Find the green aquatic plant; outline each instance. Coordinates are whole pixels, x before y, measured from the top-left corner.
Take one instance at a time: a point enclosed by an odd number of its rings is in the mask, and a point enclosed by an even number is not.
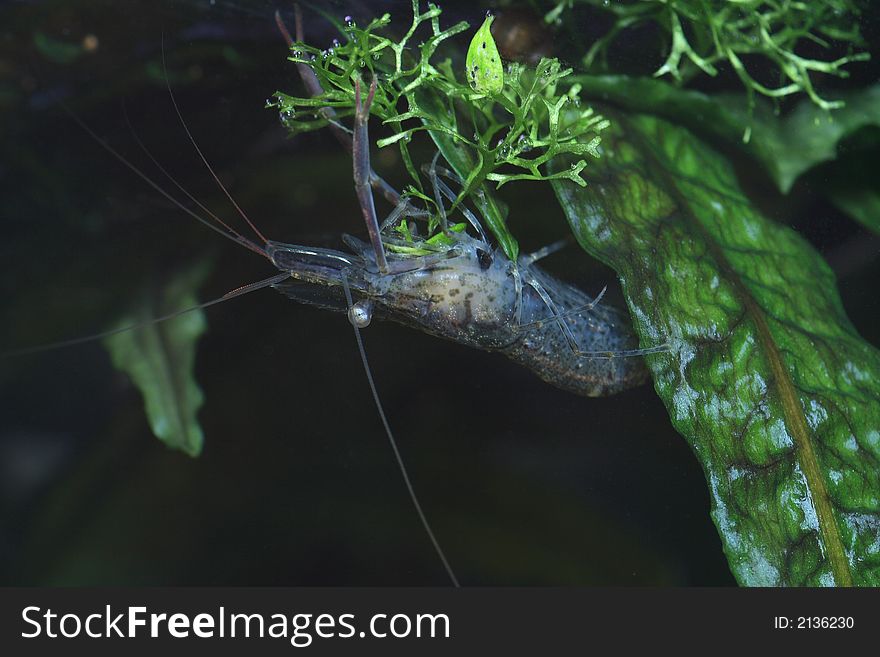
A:
[[[869,53],[856,50],[864,44],[859,30],[860,4],[853,0],[697,0],[561,0],[545,15],[548,22],[559,21],[574,5],[589,5],[611,15],[611,28],[592,44],[584,58],[584,65],[589,68],[599,61],[606,61],[608,49],[622,34],[648,24],[657,25],[666,36],[664,51],[665,61],[653,74],[658,77],[668,76],[680,84],[700,73],[716,77],[721,64],[729,65],[741,81],[751,100],[756,94],[777,98],[803,92],[821,109],[834,109],[844,105],[841,99],[828,100],[817,91],[813,80],[818,76],[848,77],[848,64],[869,59]],[[770,67],[772,82],[759,75],[756,60],[763,60],[761,65]],[[807,45],[830,56],[800,54]],[[838,55],[832,50],[833,43],[843,44],[845,53]]]
[[[206,316],[200,309],[165,322],[150,323],[151,318],[164,316],[180,308],[190,308],[197,305],[196,291],[204,282],[210,272],[210,260],[200,260],[172,281],[142,289],[134,297],[131,314],[120,319],[116,329],[140,323],[147,324],[135,330],[123,330],[104,339],[104,344],[111,356],[114,367],[127,373],[144,395],[145,412],[154,435],[170,447],[194,456],[201,454],[205,436],[196,416],[204,401],[204,395],[193,375],[197,342],[207,328]]]
[[[392,18],[387,14],[359,28],[353,21],[338,25],[346,40],[323,49],[304,43],[293,44],[291,61],[311,67],[325,91],[317,96],[299,97],[278,91],[271,105],[279,109],[282,120],[292,133],[318,129],[354,113],[356,87],[363,79],[377,81],[371,111],[392,133],[377,140],[379,148],[397,145],[413,184],[411,191],[426,199],[421,176],[410,155],[409,142],[416,133],[428,132],[464,183],[456,204],[467,197],[475,200],[487,224],[511,260],[516,260],[518,244],[508,229],[502,207],[487,192],[486,183],[493,182],[498,188],[512,181],[543,181],[562,178],[584,185],[581,173],[588,163],[582,156],[597,158],[601,132],[609,123],[579,100],[579,85],[563,84],[573,69],[563,67],[557,59],[542,59],[535,68],[512,62],[503,73],[501,85],[473,88],[463,65],[457,70],[451,59],[432,61],[440,44],[468,28],[467,22],[440,29],[440,8],[430,3],[423,13],[414,0],[412,24],[399,40],[383,34]],[[545,165],[563,152],[579,156],[565,171],[548,172]],[[478,37],[480,44],[490,41],[489,20]],[[416,34],[426,32],[418,46],[411,45]],[[324,108],[332,108],[336,118],[329,118]],[[561,113],[564,107],[574,107],[576,111]]]
[[[813,247],[793,230],[768,220],[741,191],[729,162],[686,130],[655,117],[614,114],[608,153],[590,173],[592,183],[580,191],[554,181],[559,200],[582,247],[618,271],[636,328],[645,341],[664,335],[676,346],[669,353],[648,357],[655,387],[679,432],[686,438],[705,470],[716,523],[732,570],[740,582],[747,585],[879,585],[880,579],[880,389],[880,352],[859,336],[844,312],[832,271]]]
[[[699,135],[738,150],[757,161],[781,193],[788,194],[797,180],[820,164],[834,161],[843,142],[865,129],[876,129],[880,124],[880,83],[840,93],[847,106],[832,112],[823,110],[804,98],[785,115],[775,112],[769,103],[760,103],[751,109],[744,98],[733,94],[713,95],[673,87],[660,80],[614,75],[589,75],[579,74],[573,80],[582,85],[585,95],[602,97],[604,101],[629,111],[639,111],[657,115],[685,125]],[[751,130],[753,138],[745,144],[740,137],[746,129]],[[880,223],[880,216],[873,220]]]

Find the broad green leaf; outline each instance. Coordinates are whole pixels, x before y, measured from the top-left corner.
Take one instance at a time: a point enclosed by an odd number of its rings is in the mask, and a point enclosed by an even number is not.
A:
[[[475,34],[469,46],[466,57],[466,76],[470,85],[475,91],[492,95],[501,93],[504,83],[504,68],[497,47],[491,32],[491,25],[494,19],[494,15],[488,15],[481,26]]]
[[[589,184],[584,189],[564,180],[552,182],[580,245],[617,271],[643,348],[668,342],[671,351],[647,357],[657,391],[678,431],[685,437],[705,470],[714,519],[733,573],[743,585],[880,585],[880,353],[859,336],[844,313],[832,272],[814,249],[794,231],[764,218],[741,192],[728,162],[684,129],[653,117],[606,113],[613,126],[603,136],[602,157],[584,171]]]
[[[628,110],[654,114],[689,127],[701,136],[735,145],[762,163],[781,191],[786,194],[800,175],[819,164],[836,158],[838,142],[866,126],[880,126],[880,84],[842,94],[843,107],[829,112],[820,108],[808,100],[804,100],[788,115],[781,117],[775,115],[767,103],[758,103],[753,113],[749,113],[744,96],[713,97],[697,92],[678,89],[661,81],[620,76],[576,76],[587,97],[596,97]],[[743,142],[743,135],[749,135],[748,142]]]
[[[831,200],[842,210],[862,224],[875,232],[880,233],[880,191],[875,187],[869,188],[846,189],[834,188],[829,189],[827,193]]]
[[[734,103],[727,103],[727,109],[741,125],[752,126],[752,147],[763,162],[783,193],[787,193],[799,176],[816,165],[836,158],[838,142],[862,128],[871,125],[880,126],[880,83],[871,87],[841,95],[846,104],[838,110],[825,111],[808,101],[802,101],[789,115],[779,118],[762,105],[763,111],[756,111],[754,117],[750,117],[745,108]]]
[[[51,62],[58,64],[66,65],[75,62],[85,51],[82,44],[72,43],[53,38],[41,31],[36,31],[33,36],[33,43],[38,52]]]
[[[197,413],[204,400],[203,394],[195,380],[194,367],[197,340],[207,328],[203,310],[194,310],[175,318],[112,335],[104,340],[116,368],[126,372],[144,396],[146,414],[154,435],[174,449],[179,449],[192,456],[199,456],[203,445],[203,433],[197,419]],[[145,289],[136,300],[136,309],[117,324],[121,327],[145,321],[198,305],[196,292],[210,271],[209,261],[201,261],[174,280],[158,289]]]
[[[880,156],[880,130],[865,129],[847,140],[847,147],[835,163],[824,166],[809,175],[808,184],[818,189],[834,204],[841,210],[870,230],[880,234],[880,188],[877,184],[876,164]]]

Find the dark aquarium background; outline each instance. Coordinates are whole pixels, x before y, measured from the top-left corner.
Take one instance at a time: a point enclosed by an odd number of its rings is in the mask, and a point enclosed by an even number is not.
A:
[[[206,437],[198,459],[168,449],[150,434],[140,394],[97,342],[0,360],[0,583],[11,585],[445,585],[448,581],[411,505],[371,398],[350,327],[343,316],[296,304],[269,289],[209,308],[208,329],[198,346],[195,375],[206,397],[199,416]],[[199,159],[173,110],[166,80],[194,137],[236,200],[270,239],[339,248],[343,232],[365,237],[348,156],[327,133],[288,136],[266,101],[277,90],[304,94],[272,16],[278,8],[292,25],[292,3],[284,1],[62,0],[4,2],[0,13],[0,352],[97,333],[114,325],[141,296],[202,265],[209,273],[198,294],[204,301],[274,273],[266,262],[193,221],[101,148],[64,107],[168,190],[177,191],[137,145],[141,140],[179,183],[236,227],[246,229]],[[374,323],[363,334],[378,387],[421,502],[461,582],[467,585],[733,585],[710,512],[704,474],[649,385],[606,399],[586,399],[552,388],[499,355],[477,352],[388,323]],[[813,193],[807,180],[784,200],[745,166],[742,179],[771,216],[803,232],[835,267],[848,314],[866,340],[878,345],[878,240]],[[570,233],[548,185],[520,184],[506,188],[513,232],[530,251]],[[549,269],[594,293],[609,284],[608,303],[623,306],[614,273],[572,246],[546,262]],[[321,2],[328,14],[362,20],[389,10],[396,25],[409,25],[409,2]],[[562,59],[581,53],[595,26],[534,38]],[[444,3],[443,24],[466,19],[476,28],[490,4]],[[324,17],[305,7],[307,40],[329,46],[336,34]],[[405,181],[397,151],[373,151],[375,169],[395,183]],[[508,11],[508,19],[527,27],[537,20],[527,5]],[[861,67],[848,83],[857,87],[877,77],[876,63]],[[634,40],[620,68],[632,68],[644,45]],[[724,74],[705,87],[739,89]],[[469,37],[453,44],[463,54]]]

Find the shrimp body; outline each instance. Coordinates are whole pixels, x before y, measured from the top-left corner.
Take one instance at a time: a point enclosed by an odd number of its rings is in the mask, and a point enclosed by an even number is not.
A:
[[[524,256],[515,266],[499,249],[487,254],[485,243],[463,233],[455,235],[455,245],[433,261],[416,262],[404,272],[381,274],[369,246],[349,238],[356,255],[271,242],[266,249],[276,267],[289,273],[292,279],[274,286],[293,299],[335,310],[347,310],[342,295],[342,285],[348,285],[353,297],[362,308],[369,308],[374,315],[474,348],[501,353],[536,373],[544,381],[581,395],[593,397],[610,395],[646,382],[648,374],[642,358],[586,357],[583,352],[612,354],[637,348],[635,337],[621,313],[610,307],[598,305],[584,292],[544,272]],[[553,310],[537,291],[539,286],[553,299]],[[575,347],[560,325],[565,322]]]

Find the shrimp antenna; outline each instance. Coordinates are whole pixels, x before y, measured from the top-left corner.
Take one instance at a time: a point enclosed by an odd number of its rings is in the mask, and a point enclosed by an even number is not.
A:
[[[428,521],[415,492],[380,399],[367,357],[358,326],[352,323],[359,352],[374,401],[410,497],[422,524],[444,568],[454,587],[460,588],[460,584],[445,555]],[[353,305],[352,296],[345,273],[342,274],[342,282],[347,304],[350,312]]]
[[[51,351],[103,339],[118,334],[161,323],[201,309],[207,308],[257,290],[275,285],[290,277],[289,273],[285,272],[262,280],[233,289],[222,296],[206,302],[158,317],[121,327],[86,336],[0,353],[0,359],[4,359]]]
[[[105,150],[157,192],[181,210],[212,230],[246,248],[267,258],[264,249],[252,241],[244,237],[220,220],[222,228],[201,216],[182,203],[140,169],[101,138],[71,109],[62,103],[61,106],[76,123],[94,140]]]
[[[197,153],[217,184],[238,212],[248,225],[261,240],[264,244],[269,241],[249,218],[220,180],[195,140],[188,127],[179,108],[170,83],[167,73],[166,60],[164,44],[164,33],[161,34],[161,51],[163,70],[166,86],[175,111],[186,134]]]
[[[240,234],[203,203],[183,186],[159,161],[139,136],[133,126],[130,120],[124,101],[122,106],[124,118],[132,137],[140,148],[152,162],[159,171],[188,198],[210,217],[231,234],[240,235]]]

